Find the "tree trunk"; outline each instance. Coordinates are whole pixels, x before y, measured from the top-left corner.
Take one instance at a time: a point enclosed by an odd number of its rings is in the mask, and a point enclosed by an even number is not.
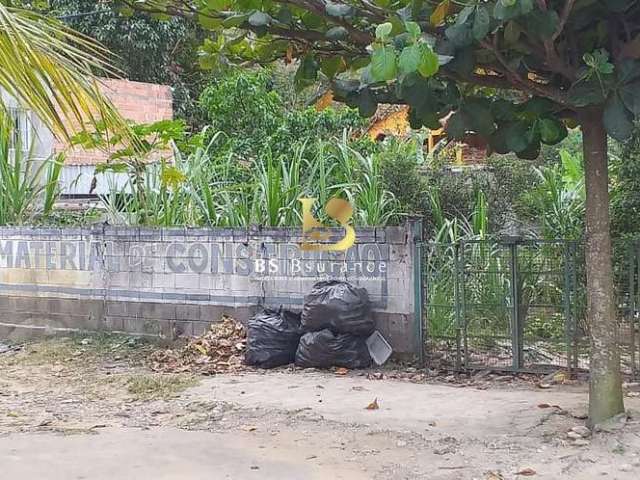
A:
[[[586,198],[586,240],[587,312],[591,335],[590,376],[589,421],[590,425],[595,425],[624,411],[620,365],[620,354],[618,344],[618,328],[613,280],[612,251],[610,233],[608,180],[607,136],[601,110],[587,110],[581,116],[581,122],[585,166]]]

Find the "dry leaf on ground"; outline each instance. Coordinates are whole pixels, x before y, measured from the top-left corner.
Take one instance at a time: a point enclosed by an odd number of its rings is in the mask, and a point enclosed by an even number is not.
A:
[[[374,401],[369,404],[366,408],[368,410],[377,410],[379,409],[379,405],[376,398]]]
[[[516,472],[516,475],[523,476],[533,476],[537,474],[537,472],[531,468],[526,468]]]
[[[149,358],[150,368],[155,371],[166,373],[191,372],[203,374],[211,374],[240,371],[244,369],[243,361],[246,342],[246,332],[242,324],[229,317],[223,317],[221,321],[210,326],[209,330],[199,337],[191,339],[187,345],[179,349],[168,349],[155,352]]]
[[[504,478],[499,472],[495,472],[489,471],[486,475],[485,480],[504,480]]]

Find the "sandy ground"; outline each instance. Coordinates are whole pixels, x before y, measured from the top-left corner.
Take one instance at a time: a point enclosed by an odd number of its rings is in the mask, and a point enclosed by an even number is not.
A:
[[[0,354],[0,478],[64,480],[79,479],[373,479],[475,479],[490,480],[532,478],[551,479],[637,479],[640,475],[640,416],[640,398],[625,398],[632,418],[614,423],[575,444],[566,434],[573,427],[583,426],[587,400],[583,385],[558,385],[542,390],[522,383],[472,382],[450,385],[387,379],[366,373],[294,372],[286,369],[275,372],[194,377],[184,374],[154,375],[142,365],[147,349],[115,342],[90,344],[57,341],[30,345],[20,351]],[[379,409],[366,409],[375,399]]]

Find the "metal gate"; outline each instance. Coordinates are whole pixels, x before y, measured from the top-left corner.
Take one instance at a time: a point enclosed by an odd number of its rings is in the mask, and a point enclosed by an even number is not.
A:
[[[560,240],[555,241],[508,239],[503,241],[467,240],[452,244],[427,243],[422,246],[423,296],[427,363],[433,368],[457,369],[487,369],[540,372],[559,367],[586,368],[588,361],[585,330],[578,319],[584,316],[584,301],[575,285],[581,275],[576,242]]]

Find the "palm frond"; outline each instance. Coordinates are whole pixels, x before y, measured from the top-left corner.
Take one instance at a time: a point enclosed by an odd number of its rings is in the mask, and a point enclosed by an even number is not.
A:
[[[56,135],[69,141],[73,134],[89,125],[104,124],[108,129],[125,133],[126,138],[133,140],[124,121],[115,108],[99,89],[99,76],[115,76],[118,72],[109,64],[109,52],[91,39],[64,26],[61,22],[30,11],[8,7],[0,3],[0,87],[25,108],[32,110]],[[6,97],[0,100],[0,117],[7,117]]]

